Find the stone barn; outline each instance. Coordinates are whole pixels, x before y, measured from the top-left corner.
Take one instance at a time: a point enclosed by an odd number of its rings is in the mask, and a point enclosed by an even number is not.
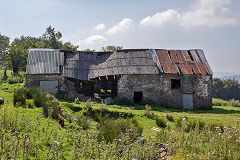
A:
[[[185,109],[212,109],[212,71],[208,63],[202,50],[198,49],[188,50],[143,49],[127,49],[110,52],[93,52],[67,51],[55,49],[29,49],[26,77],[26,85],[29,87],[40,87],[55,95],[59,90],[64,90],[70,94],[77,97],[83,95],[92,97],[96,94],[100,94],[105,91],[110,93],[109,96],[129,100],[136,104],[143,103],[151,100],[157,104],[165,105],[172,108]]]

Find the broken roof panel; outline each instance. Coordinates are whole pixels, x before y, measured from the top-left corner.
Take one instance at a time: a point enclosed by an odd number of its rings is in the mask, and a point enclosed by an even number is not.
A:
[[[37,49],[33,50],[29,50],[28,62],[27,69],[27,74],[54,73],[59,73],[59,65],[64,65],[63,76],[74,78],[86,80],[103,76],[113,75],[128,74],[157,74],[161,73],[180,74],[200,74],[204,75],[208,74],[211,75],[212,71],[210,67],[202,50],[177,50],[149,49],[127,50],[123,50],[111,52],[97,52],[89,53],[77,51],[71,52],[69,51],[41,49]]]
[[[204,66],[207,71],[208,74],[213,74],[213,71],[212,71],[210,66],[209,65],[207,60],[202,50],[198,49],[197,51],[196,49],[196,53],[200,56],[199,57],[201,60]]]
[[[170,57],[168,51],[166,50],[156,50],[157,55],[160,63],[163,68],[163,72],[166,73],[170,73],[175,74],[179,73],[179,71],[177,67]]]

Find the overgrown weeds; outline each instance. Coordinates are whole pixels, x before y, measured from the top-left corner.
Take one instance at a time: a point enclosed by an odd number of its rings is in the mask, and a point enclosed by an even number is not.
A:
[[[100,141],[104,140],[107,142],[113,142],[114,139],[121,139],[125,136],[124,135],[128,134],[128,135],[131,140],[135,140],[138,136],[141,136],[143,128],[139,126],[139,125],[137,121],[133,119],[119,119],[115,120],[108,118],[102,118],[100,121],[98,128],[99,130],[98,140]]]
[[[145,116],[148,118],[154,119],[155,117],[154,113],[150,110],[152,110],[152,107],[151,106],[147,104],[146,106],[145,104],[145,108],[146,112],[145,110]]]
[[[170,122],[174,122],[174,117],[171,115],[167,114],[166,117]]]
[[[167,127],[167,123],[165,119],[160,117],[157,117],[156,119],[156,123],[158,127],[162,128],[166,128]]]
[[[22,83],[23,81],[23,77],[20,75],[16,76],[12,76],[7,79],[8,83],[11,84],[18,83]]]

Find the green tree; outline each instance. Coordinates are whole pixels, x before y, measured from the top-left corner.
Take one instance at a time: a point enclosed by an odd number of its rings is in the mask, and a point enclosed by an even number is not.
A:
[[[0,45],[1,55],[1,59],[0,59],[4,65],[13,70],[14,75],[19,74],[17,73],[21,70],[25,72],[26,68],[28,53],[28,49],[31,48],[51,48],[56,49],[71,50],[75,50],[79,47],[74,45],[69,42],[65,42],[61,41],[60,40],[62,36],[61,32],[57,31],[55,31],[55,29],[50,26],[46,29],[46,30],[44,34],[40,37],[21,36],[20,38],[15,38],[9,46],[9,38],[5,36],[0,35],[0,42],[2,42]]]
[[[62,37],[62,33],[58,31],[55,31],[55,28],[54,28],[50,26],[48,28],[47,26],[45,33],[40,37],[41,41],[41,44],[42,48],[50,48],[55,49],[72,50],[77,50],[78,46],[76,46],[70,43],[71,42],[65,42],[65,43],[59,39],[63,38]]]
[[[231,79],[223,80],[216,78],[214,78],[213,81],[213,87],[212,85],[213,93],[213,97],[218,98],[220,98],[226,100],[235,99],[240,100],[240,86],[239,82],[234,79],[232,81]]]
[[[3,78],[5,79],[7,77],[6,72],[8,65],[7,60],[6,62],[6,58],[5,56],[7,52],[8,54],[9,48],[10,38],[4,35],[0,34],[0,64],[1,68],[5,69],[4,70],[4,74]]]
[[[102,46],[101,51],[112,51],[121,50],[124,48],[121,46],[105,46],[107,47],[103,47]]]

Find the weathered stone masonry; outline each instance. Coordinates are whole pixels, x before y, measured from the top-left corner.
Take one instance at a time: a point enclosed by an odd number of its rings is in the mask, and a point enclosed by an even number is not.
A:
[[[175,108],[183,108],[182,103],[183,105],[182,98],[182,94],[187,94],[185,93],[193,94],[193,109],[198,109],[203,108],[207,109],[212,107],[212,89],[211,91],[212,77],[209,75],[188,75],[166,74],[160,74],[158,75],[122,75],[118,82],[118,97],[124,98],[133,101],[134,96],[134,92],[142,92],[143,96],[143,101],[153,100],[155,103],[167,105],[168,107]],[[181,79],[181,85],[180,89],[171,89],[171,79]]]
[[[57,80],[58,82],[58,89],[62,89],[64,84],[64,76],[61,74],[26,74],[26,86],[29,87],[40,87],[40,81]]]

